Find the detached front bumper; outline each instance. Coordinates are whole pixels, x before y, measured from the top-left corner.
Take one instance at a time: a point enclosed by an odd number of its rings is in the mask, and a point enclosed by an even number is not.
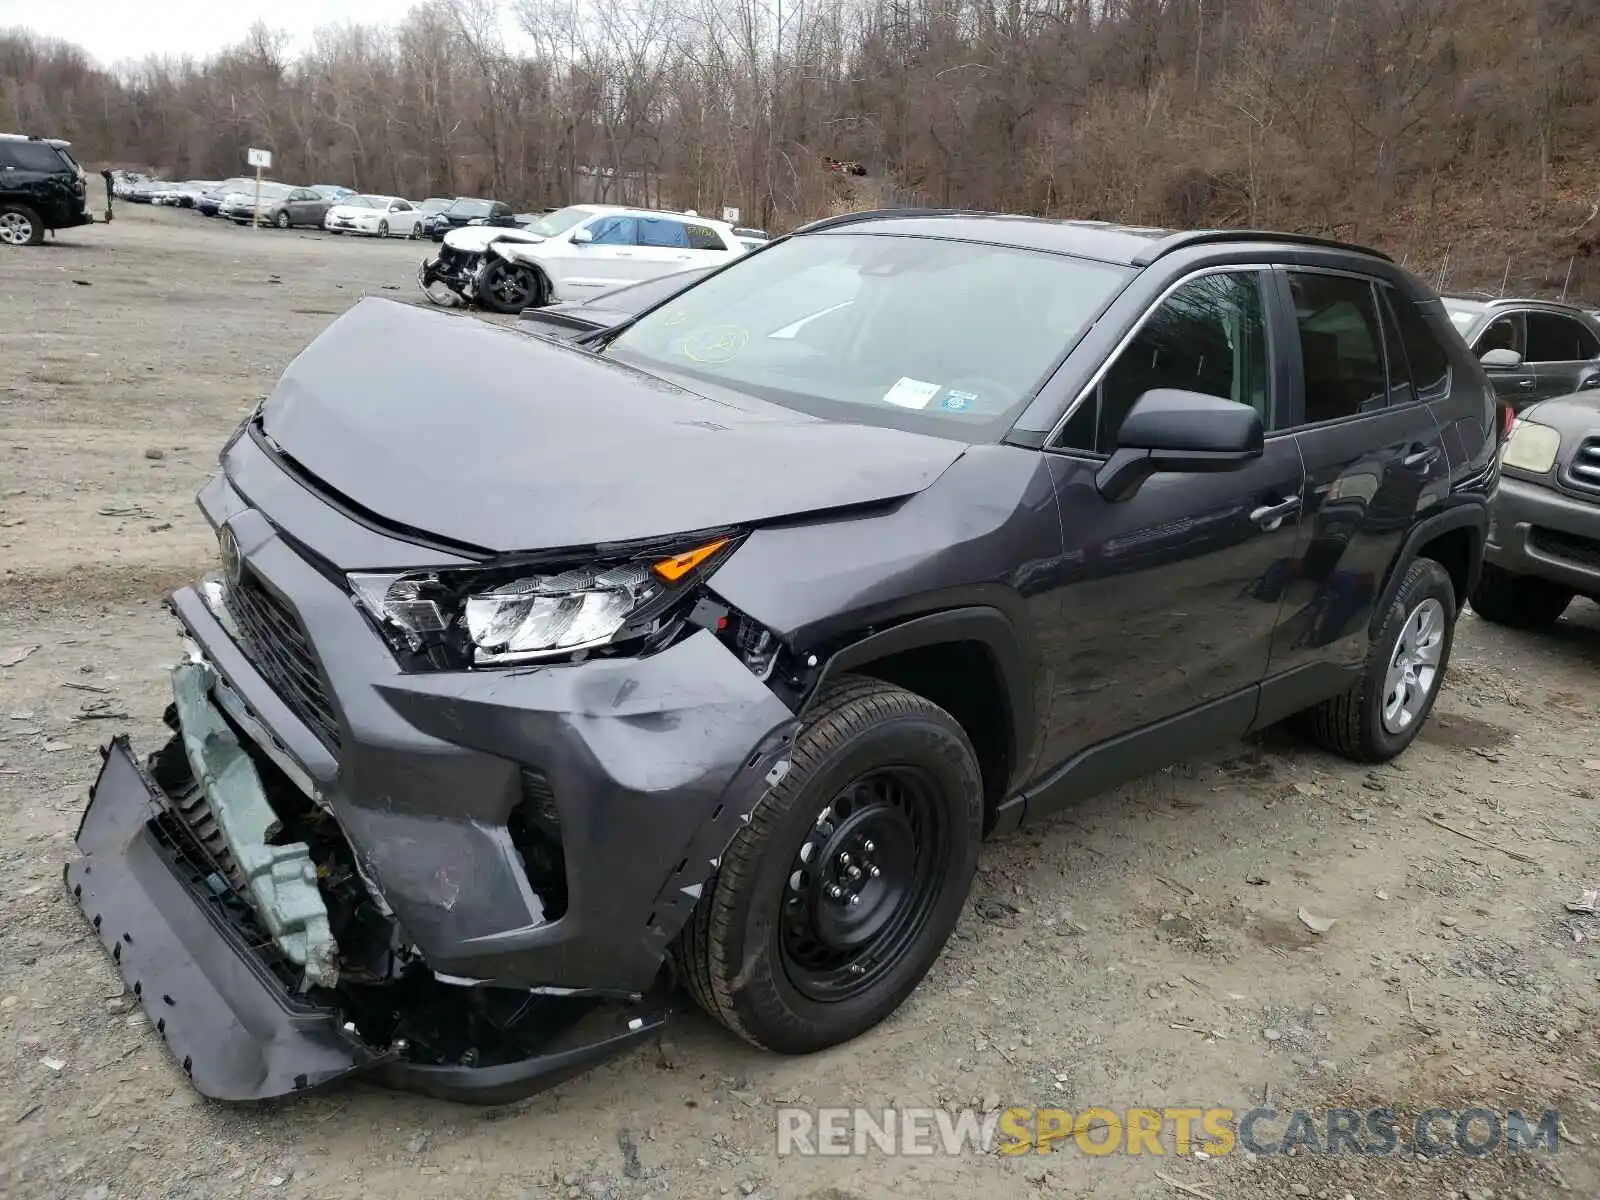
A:
[[[513,1101],[555,1085],[645,1040],[659,1030],[670,1010],[665,995],[635,1005],[593,1004],[567,1009],[534,1032],[537,1052],[495,1063],[417,1061],[404,1037],[373,1045],[346,1018],[338,993],[294,988],[294,971],[274,951],[246,905],[212,869],[172,800],[135,761],[125,737],[110,742],[76,838],[79,855],[64,868],[65,884],[176,1061],[201,1094],[224,1101],[260,1100],[313,1089],[343,1079],[357,1078],[455,1101],[490,1104]]]
[[[1546,486],[1503,474],[1493,503],[1485,560],[1510,573],[1539,577],[1591,596],[1600,596],[1600,497],[1586,501]]]

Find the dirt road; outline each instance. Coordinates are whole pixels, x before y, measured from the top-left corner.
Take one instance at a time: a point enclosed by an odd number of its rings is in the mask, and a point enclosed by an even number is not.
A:
[[[1564,904],[1600,882],[1600,611],[1580,604],[1553,634],[1526,637],[1464,618],[1446,691],[1421,741],[1395,766],[1361,770],[1276,736],[1167,771],[987,850],[972,904],[942,961],[896,1019],[857,1043],[801,1061],[761,1055],[692,1013],[662,1043],[511,1109],[478,1111],[355,1086],[256,1109],[207,1105],[190,1090],[60,887],[60,873],[103,739],[126,727],[146,750],[155,743],[176,641],[160,596],[209,566],[215,549],[191,501],[221,442],[295,353],[363,292],[412,299],[421,246],[225,228],[192,214],[135,208],[46,248],[0,254],[0,1195],[33,1198],[226,1196],[451,1198],[760,1196],[818,1200],[995,1197],[1427,1197],[1600,1196],[1599,917],[1570,914]],[[1255,1107],[1266,1102],[1284,1114],[1258,1136],[1281,1139],[1290,1109],[1560,1108],[1565,1133],[1557,1154],[1193,1157],[1084,1153],[1073,1145],[1052,1156],[778,1158],[775,1105]],[[1296,914],[1336,921],[1317,935]]]

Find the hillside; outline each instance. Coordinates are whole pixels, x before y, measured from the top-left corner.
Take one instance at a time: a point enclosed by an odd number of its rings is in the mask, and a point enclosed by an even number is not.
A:
[[[821,163],[826,155],[868,164],[872,191],[894,201],[1169,224],[1275,226],[1336,234],[1379,244],[1449,289],[1562,293],[1600,303],[1600,275],[1591,258],[1600,230],[1600,31],[1591,0],[1061,0],[745,0],[585,0],[581,7],[531,0],[515,5],[524,36],[514,50],[502,42],[495,0],[432,0],[395,28],[322,29],[304,54],[289,54],[287,36],[265,28],[208,62],[150,62],[111,71],[21,30],[0,36],[0,126],[69,136],[89,160],[148,166],[179,177],[218,177],[238,170],[248,144],[272,146],[283,177],[414,195],[491,193],[523,205],[556,205],[578,196],[714,210],[736,204],[744,221],[777,229],[866,198]]]

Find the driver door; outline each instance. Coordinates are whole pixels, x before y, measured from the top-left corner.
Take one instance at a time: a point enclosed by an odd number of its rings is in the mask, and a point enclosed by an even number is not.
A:
[[[586,242],[569,240],[564,245],[547,242],[539,247],[539,260],[547,264],[555,281],[559,298],[565,300],[581,299],[662,273],[649,271],[648,260],[641,258],[638,242],[638,219],[630,215],[606,214],[593,219],[578,228],[588,230],[591,240]]]
[[[1295,435],[1273,428],[1280,384],[1268,353],[1268,326],[1275,316],[1269,279],[1259,270],[1203,271],[1178,287],[1151,311],[1077,404],[1051,443],[1050,460],[1069,549],[1059,574],[1061,612],[1055,636],[1043,647],[1054,683],[1045,761],[1060,764],[1100,743],[1160,725],[1157,743],[1167,761],[1245,732],[1256,715],[1257,688],[1267,673],[1283,590],[1293,570],[1305,473]],[[1139,397],[1155,388],[1178,388],[1247,403],[1261,412],[1265,434],[1263,454],[1238,469],[1215,473],[1152,475],[1131,498],[1110,502],[1099,493],[1094,477],[1116,445],[1120,424]]]
[[[1510,312],[1495,317],[1472,341],[1472,352],[1480,359],[1492,350],[1510,350],[1520,357],[1515,366],[1484,365],[1484,369],[1501,400],[1516,408],[1524,407],[1536,400],[1538,383],[1534,365],[1527,360],[1525,323],[1522,313]]]

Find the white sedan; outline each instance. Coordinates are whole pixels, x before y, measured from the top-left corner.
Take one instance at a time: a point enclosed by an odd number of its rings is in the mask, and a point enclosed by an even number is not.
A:
[[[404,198],[377,195],[348,196],[329,209],[324,221],[324,227],[328,232],[361,234],[380,237],[399,236],[409,238],[419,237],[424,213]]]

